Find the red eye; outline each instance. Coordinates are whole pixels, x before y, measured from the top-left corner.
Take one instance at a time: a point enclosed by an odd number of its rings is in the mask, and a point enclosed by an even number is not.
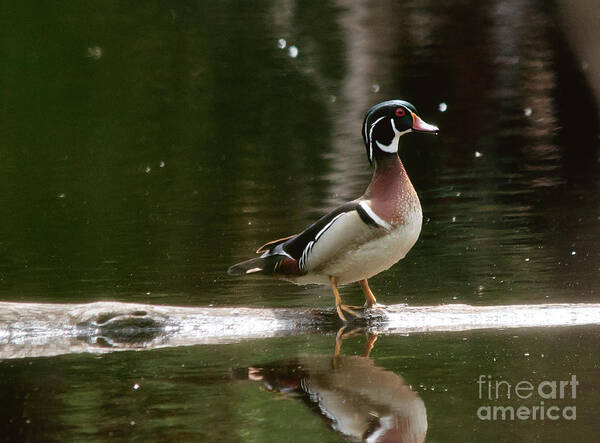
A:
[[[405,112],[403,108],[397,108],[395,111],[395,115],[398,117],[403,117],[405,114]]]

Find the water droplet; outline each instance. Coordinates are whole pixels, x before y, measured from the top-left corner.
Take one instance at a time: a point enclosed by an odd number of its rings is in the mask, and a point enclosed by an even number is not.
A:
[[[523,355],[528,357],[530,354],[529,352],[525,352]]]
[[[130,425],[133,426],[136,424],[134,420],[131,420]]]
[[[576,251],[571,251],[571,254],[572,256],[576,255]]]
[[[525,261],[528,262],[530,261],[530,258],[525,258]]]
[[[279,49],[283,49],[285,48],[287,43],[285,39],[284,38],[280,38],[278,41],[277,45]]]
[[[87,57],[91,58],[94,60],[98,60],[102,57],[103,51],[101,47],[97,46],[92,46],[94,47],[88,47],[87,50]]]
[[[371,92],[376,93],[378,93],[380,90],[380,86],[377,84],[373,84],[371,87]]]
[[[134,391],[135,390],[138,390],[140,387],[141,386],[137,383],[136,382],[133,386]]]
[[[481,152],[477,151],[475,151],[474,156],[477,158],[479,158],[483,156],[483,154]]]
[[[163,168],[165,166],[165,162],[164,161],[160,161],[159,166],[161,168]]]
[[[299,52],[298,48],[295,46],[293,45],[289,47],[288,52],[288,53],[291,58],[295,58],[298,56]]]
[[[60,193],[57,195],[57,199],[58,198],[62,199],[66,197],[66,194],[64,193]]]
[[[447,104],[444,102],[440,102],[438,106],[438,110],[441,112],[445,112],[447,109]]]
[[[452,220],[453,223],[456,222],[456,217],[454,216],[453,215]]]
[[[145,172],[145,173],[149,174],[151,172],[151,168],[150,166],[146,166],[144,170]]]
[[[532,108],[528,107],[524,109],[524,115],[528,117],[532,115]]]

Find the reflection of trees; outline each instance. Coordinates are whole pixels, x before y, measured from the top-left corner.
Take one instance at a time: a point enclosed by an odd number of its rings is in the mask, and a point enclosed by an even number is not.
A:
[[[557,13],[562,19],[560,25],[570,44],[580,68],[583,72],[588,80],[590,85],[596,96],[596,103],[600,102],[600,58],[596,42],[600,41],[600,31],[598,27],[597,19],[600,14],[600,4],[592,0],[559,0],[557,3]]]
[[[585,216],[599,211],[593,195],[598,185],[597,105],[585,86],[582,69],[596,91],[596,62],[581,33],[593,32],[585,18],[594,16],[594,1],[560,2],[556,9],[530,0],[503,2],[365,2],[342,0],[309,3],[287,0],[255,5],[231,2],[148,7],[125,14],[122,7],[73,6],[63,14],[41,6],[33,13],[24,6],[16,6],[14,24],[3,31],[10,53],[2,73],[4,104],[0,111],[4,131],[2,204],[6,215],[0,225],[7,234],[0,259],[0,283],[13,294],[61,294],[69,291],[79,297],[169,292],[187,302],[250,303],[263,295],[250,285],[248,296],[231,293],[239,284],[221,280],[228,264],[272,237],[292,234],[332,206],[360,194],[370,175],[359,133],[364,110],[382,99],[401,96],[417,104],[425,118],[439,123],[443,133],[436,139],[407,138],[402,158],[419,192],[429,223],[406,261],[394,268],[400,288],[389,289],[392,297],[438,300],[450,294],[473,300],[480,285],[488,295],[506,294],[506,287],[486,282],[490,273],[508,283],[519,273],[526,290],[576,279],[598,282],[592,264],[597,257],[595,224]],[[295,60],[276,46],[279,37],[300,48]],[[572,248],[580,248],[568,267],[556,264]],[[448,102],[448,112],[431,117],[440,101]],[[101,47],[101,57],[89,58],[87,48]],[[581,223],[561,215],[568,206]],[[574,51],[565,44],[563,29]],[[423,280],[423,272],[436,278]]]
[[[557,201],[566,206],[573,197],[565,185],[583,170],[597,170],[597,112],[587,98],[580,75],[563,67],[573,62],[564,48],[564,38],[552,21],[561,21],[554,9],[532,2],[454,3],[431,8],[419,2],[407,3],[387,2],[377,4],[339,0],[336,17],[344,44],[343,76],[338,82],[324,81],[323,66],[313,57],[307,75],[324,91],[332,91],[337,99],[327,107],[332,118],[330,168],[325,175],[329,190],[324,206],[328,207],[360,194],[369,174],[358,132],[364,110],[381,99],[400,96],[411,99],[429,113],[440,101],[447,101],[452,111],[440,116],[441,136],[435,141],[406,140],[402,156],[421,196],[426,215],[432,223],[423,230],[421,247],[416,247],[406,261],[395,268],[405,296],[419,298],[461,294],[463,300],[502,295],[518,287],[517,299],[533,288],[555,291],[557,279],[573,280],[572,270],[552,274],[549,259],[563,256],[585,226],[570,226],[561,236],[565,242],[556,242]],[[595,279],[589,265],[573,263],[589,279]],[[421,271],[425,264],[437,277],[423,282]],[[474,161],[475,150],[484,152],[481,160]],[[580,11],[581,2],[575,2],[574,11]],[[293,18],[282,21],[292,28]],[[594,185],[587,180],[584,189]],[[584,126],[576,124],[583,117]]]

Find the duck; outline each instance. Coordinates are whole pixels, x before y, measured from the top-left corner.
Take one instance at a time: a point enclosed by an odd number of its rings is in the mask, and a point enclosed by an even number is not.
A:
[[[372,178],[365,191],[360,197],[339,206],[323,216],[299,233],[268,242],[255,251],[260,255],[229,267],[228,274],[234,276],[265,275],[301,285],[318,284],[330,286],[334,297],[337,314],[342,322],[347,323],[346,313],[357,318],[362,316],[356,311],[358,307],[344,304],[339,293],[339,286],[359,282],[365,297],[364,308],[381,307],[368,283],[368,279],[388,269],[406,256],[418,239],[422,225],[422,210],[418,196],[399,156],[400,137],[410,133],[438,134],[439,128],[420,119],[415,106],[405,100],[395,99],[376,104],[366,112],[362,128],[362,135],[369,164],[374,167]]]
[[[329,355],[301,354],[295,357],[258,365],[231,369],[231,377],[236,380],[248,380],[262,384],[262,390],[280,394],[279,398],[300,400],[314,412],[326,420],[329,426],[350,441],[379,442],[424,442],[428,427],[426,404],[401,375],[377,365],[369,355],[378,336],[368,332],[363,355],[341,355],[342,340],[357,334],[359,329],[344,333],[345,325],[338,332],[333,356]]]

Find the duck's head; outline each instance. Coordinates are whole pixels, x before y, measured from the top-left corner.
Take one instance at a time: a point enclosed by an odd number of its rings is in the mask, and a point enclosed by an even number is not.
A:
[[[430,133],[437,134],[439,130],[436,126],[426,123],[419,117],[416,109],[411,103],[401,100],[390,100],[378,104],[369,109],[366,114],[363,126],[362,133],[365,143],[369,162],[372,163],[375,156],[379,153],[393,154],[398,152],[399,138],[406,133],[415,132]]]

